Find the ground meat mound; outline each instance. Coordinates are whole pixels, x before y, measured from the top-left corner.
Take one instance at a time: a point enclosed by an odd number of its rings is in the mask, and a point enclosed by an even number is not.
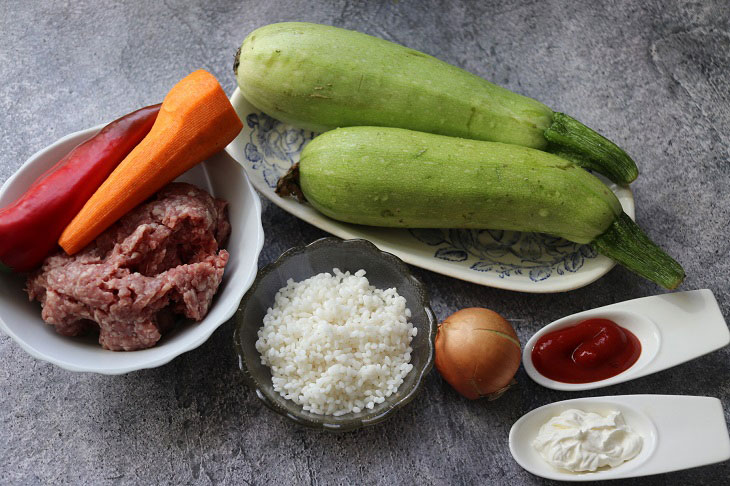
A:
[[[214,199],[206,192],[188,184],[172,183],[158,192],[153,200],[132,210],[78,254],[69,256],[62,252],[47,258],[39,270],[28,278],[26,289],[31,300],[36,299],[42,303],[42,318],[60,334],[75,336],[94,328],[99,328],[99,342],[104,348],[112,350],[134,350],[152,347],[174,323],[174,313],[197,321],[202,320],[221,281],[229,254],[220,248],[230,234],[225,201]]]

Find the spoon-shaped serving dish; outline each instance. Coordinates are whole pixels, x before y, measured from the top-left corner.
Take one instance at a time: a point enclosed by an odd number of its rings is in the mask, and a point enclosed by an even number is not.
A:
[[[721,403],[717,398],[674,395],[626,395],[576,399],[552,403],[536,409],[524,415],[512,426],[509,436],[510,451],[518,464],[530,473],[549,479],[568,481],[592,481],[635,477],[664,473],[721,462],[730,458],[730,440]],[[626,424],[643,437],[642,449],[636,457],[615,467],[602,468],[594,472],[575,473],[556,468],[544,460],[532,444],[541,426],[551,418],[571,408],[605,415],[612,410],[619,410],[624,417]]]
[[[529,376],[537,383],[548,388],[565,391],[576,391],[593,389],[612,385],[634,379],[672,367],[726,346],[730,341],[730,332],[714,296],[709,289],[663,294],[626,301],[574,314],[555,321],[538,331],[525,345],[523,353],[523,364]],[[606,318],[634,333],[641,343],[642,349],[639,359],[629,368],[616,376],[593,382],[576,384],[559,382],[546,377],[537,371],[532,360],[532,350],[538,340],[547,333],[572,326],[591,318]]]

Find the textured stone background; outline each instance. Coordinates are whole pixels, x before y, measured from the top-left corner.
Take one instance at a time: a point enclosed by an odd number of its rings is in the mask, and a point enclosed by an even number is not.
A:
[[[681,2],[641,1],[582,2],[534,1],[272,1],[155,0],[135,2],[76,0],[1,0],[0,17],[0,181],[6,180],[32,153],[68,133],[107,121],[143,105],[157,103],[177,80],[199,66],[215,73],[229,93],[236,87],[231,68],[234,51],[250,30],[274,21],[305,20],[356,29],[422,50],[573,115],[618,142],[637,159],[642,174],[634,185],[638,220],[651,236],[684,264],[688,275],[683,289],[711,288],[727,317],[730,312],[729,210],[730,12],[726,1]],[[653,393],[719,396],[730,412],[729,352],[727,348],[667,371],[618,386],[585,393],[562,393],[537,387],[520,369],[517,386],[496,402],[462,400],[434,371],[417,400],[381,426],[345,435],[328,435],[298,428],[264,408],[242,382],[234,358],[230,323],[221,327],[206,344],[160,368],[112,377],[73,373],[31,358],[6,336],[0,337],[0,484],[78,483],[113,484],[185,483],[278,484],[378,483],[383,484],[536,484],[544,481],[523,471],[508,454],[507,433],[513,422],[531,409],[558,400],[592,395]],[[661,292],[657,287],[618,267],[593,285],[561,295],[530,295],[490,289],[414,269],[432,291],[434,309],[440,318],[464,306],[490,306],[514,322],[523,343],[546,322],[585,309]],[[291,246],[305,244],[325,234],[263,201],[266,244],[259,263],[263,266]],[[728,462],[704,468],[627,482],[631,484],[724,484],[730,475]]]

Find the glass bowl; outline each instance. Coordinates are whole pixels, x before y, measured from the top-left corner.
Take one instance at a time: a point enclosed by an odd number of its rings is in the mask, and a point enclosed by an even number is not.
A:
[[[327,237],[315,241],[307,246],[293,248],[283,253],[278,259],[261,270],[253,284],[244,297],[234,317],[235,324],[234,341],[240,367],[257,396],[271,409],[299,424],[329,431],[348,431],[383,421],[399,408],[410,402],[418,391],[425,376],[433,367],[434,345],[437,323],[425,287],[409,270],[405,263],[393,255],[380,250],[370,242],[360,239],[349,240]],[[418,331],[412,342],[411,362],[414,367],[406,376],[398,391],[373,408],[337,416],[310,413],[292,401],[286,399],[273,389],[270,369],[261,363],[260,355],[255,346],[263,319],[269,307],[273,306],[274,296],[291,278],[298,282],[323,272],[332,272],[333,268],[353,273],[363,268],[371,285],[383,289],[395,287],[398,293],[405,298],[412,315],[410,321]]]

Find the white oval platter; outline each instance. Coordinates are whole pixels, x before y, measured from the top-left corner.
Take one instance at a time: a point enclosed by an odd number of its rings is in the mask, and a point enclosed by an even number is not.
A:
[[[482,285],[509,290],[537,293],[562,292],[582,287],[596,280],[613,268],[614,262],[608,258],[598,254],[589,246],[572,243],[562,239],[542,234],[489,230],[435,229],[397,229],[372,227],[342,223],[324,216],[306,204],[301,204],[292,198],[280,198],[274,191],[278,179],[298,160],[302,149],[316,134],[280,122],[255,109],[236,88],[230,100],[244,123],[244,128],[236,139],[226,149],[245,169],[253,185],[261,194],[286,211],[323,230],[344,239],[361,238],[369,240],[382,250],[392,253],[410,264],[448,276]],[[609,184],[629,216],[634,217],[634,202],[631,190],[625,187]]]

